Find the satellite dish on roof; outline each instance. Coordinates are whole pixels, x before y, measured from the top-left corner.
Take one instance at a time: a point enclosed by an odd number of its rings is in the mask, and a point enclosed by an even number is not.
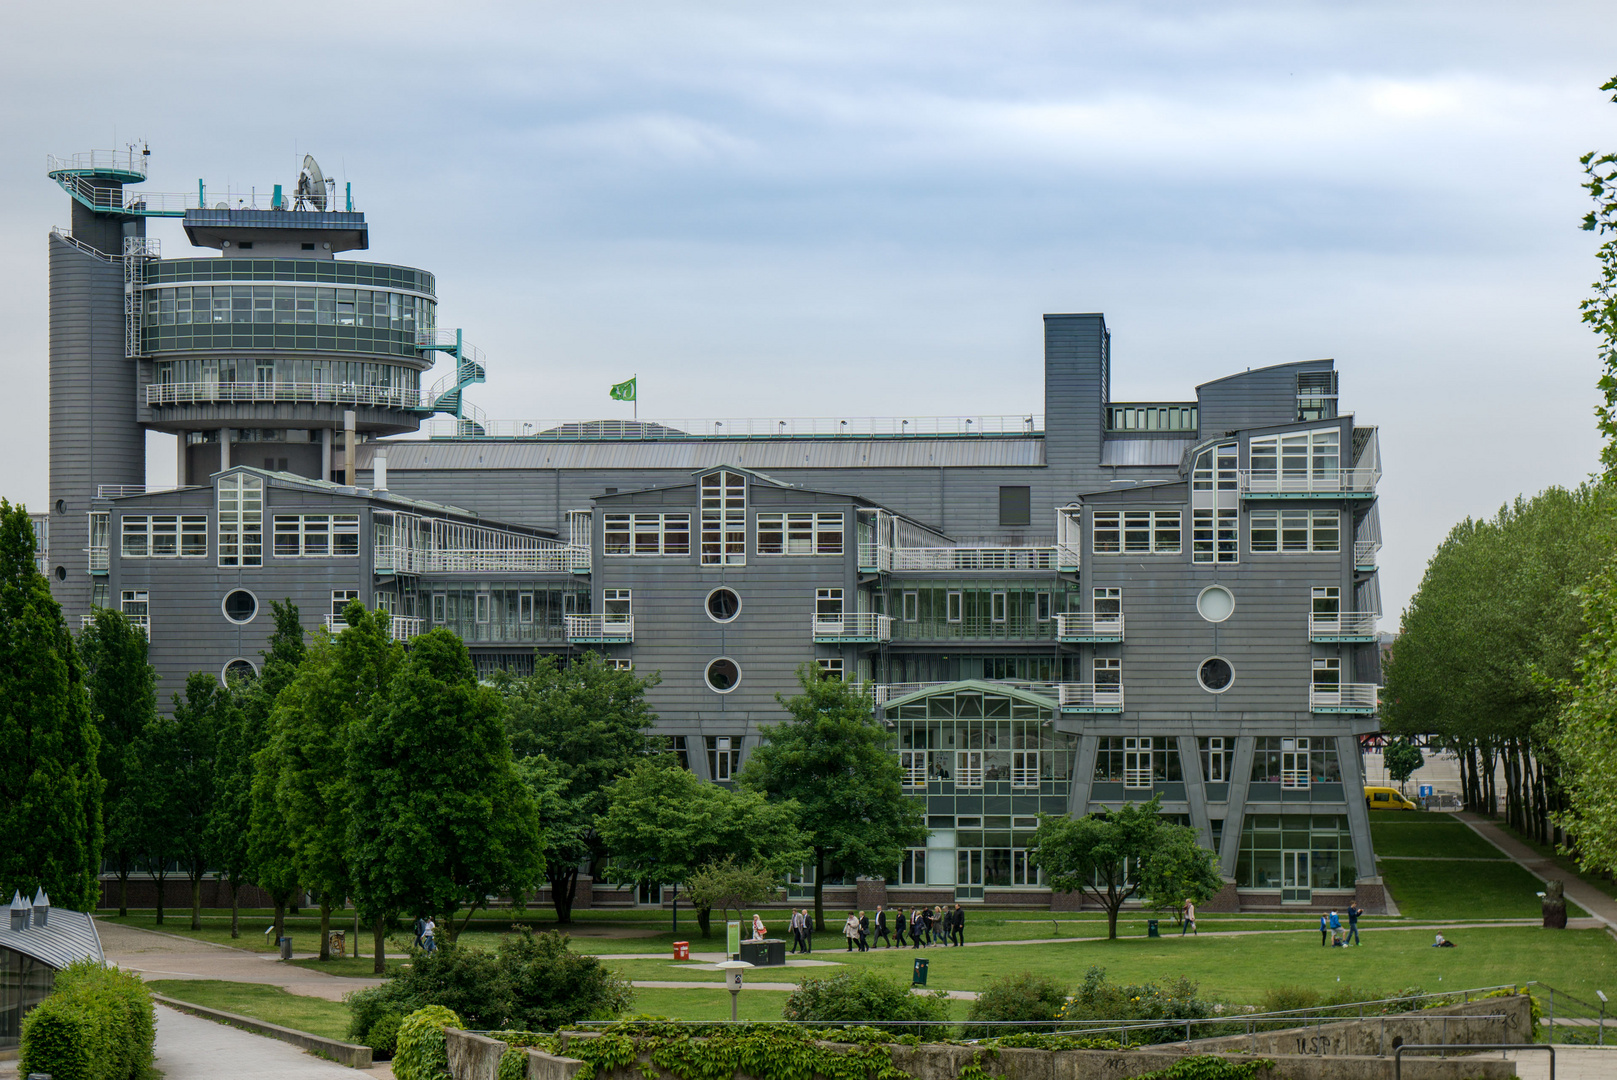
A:
[[[215,205],[215,210],[229,210],[230,208],[229,203],[221,201]]]
[[[305,204],[319,211],[325,210],[327,203],[327,180],[312,155],[306,155],[297,183],[295,209],[306,209]]]

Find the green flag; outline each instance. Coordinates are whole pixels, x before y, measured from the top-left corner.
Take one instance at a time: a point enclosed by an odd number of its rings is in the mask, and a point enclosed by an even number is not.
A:
[[[637,401],[637,376],[627,381],[619,384],[613,385],[610,390],[610,397],[615,400],[626,401]]]

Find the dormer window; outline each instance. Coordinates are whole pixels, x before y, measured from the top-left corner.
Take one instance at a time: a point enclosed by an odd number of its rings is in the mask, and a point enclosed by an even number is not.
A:
[[[746,560],[746,476],[725,470],[702,476],[700,484],[701,506],[701,564],[706,565],[744,565]]]

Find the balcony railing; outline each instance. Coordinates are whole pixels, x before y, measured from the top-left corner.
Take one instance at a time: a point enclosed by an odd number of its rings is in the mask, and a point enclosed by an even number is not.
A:
[[[417,617],[408,617],[395,615],[391,617],[390,628],[391,639],[397,641],[407,641],[423,633],[424,619]],[[339,633],[349,628],[344,616],[328,614],[325,618],[325,627],[329,632]]]
[[[88,559],[88,570],[92,573],[104,573],[109,570],[110,556],[109,547],[92,547],[87,549]]]
[[[1242,470],[1237,474],[1241,496],[1263,498],[1359,495],[1373,494],[1380,475],[1379,469],[1371,467],[1345,469],[1307,470]]]
[[[634,639],[634,619],[632,615],[573,615],[565,617],[567,637],[572,643],[631,643]]]
[[[1371,540],[1367,541],[1355,541],[1354,546],[1355,567],[1373,570],[1376,566],[1376,557],[1383,543],[1378,540]]]
[[[168,492],[178,490],[175,486],[119,485],[99,484],[97,488],[97,499],[109,499]]]
[[[385,386],[375,386],[346,383],[282,382],[229,382],[205,381],[182,383],[154,383],[147,386],[147,405],[154,406],[223,402],[253,402],[367,405],[400,409],[417,409],[423,406],[419,390]]]
[[[1339,684],[1314,684],[1309,687],[1310,711],[1325,713],[1340,713],[1371,714],[1377,710],[1379,686],[1372,684],[1343,683]]]
[[[412,548],[396,545],[379,545],[375,548],[374,565],[377,572],[410,573],[492,573],[496,572],[557,573],[589,572],[589,550],[560,545],[540,548],[498,549],[433,549]]]
[[[131,625],[137,627],[150,636],[150,615],[134,615],[125,613],[124,617]],[[80,615],[79,620],[80,630],[93,623],[94,613],[87,615]]]
[[[867,542],[858,544],[858,568],[861,573],[887,572],[892,570],[892,547]]]
[[[1063,683],[1059,685],[1058,699],[1061,710],[1065,712],[1094,713],[1116,713],[1124,710],[1124,692],[1120,685],[1085,683]]]
[[[943,681],[877,684],[873,688],[874,702],[878,708],[891,701],[930,688],[949,685]],[[982,680],[994,685],[1046,695],[1054,701],[1058,698],[1058,689],[1061,684],[1046,682],[1034,682],[1015,680]]]
[[[978,547],[894,548],[890,550],[891,569],[896,572],[911,571],[945,572],[962,571],[1051,570],[1058,568],[1057,547]]]
[[[893,619],[889,616],[865,612],[837,615],[814,615],[811,620],[813,640],[818,643],[883,642],[891,639]]]
[[[1379,616],[1372,612],[1344,612],[1332,615],[1310,614],[1309,629],[1311,640],[1326,642],[1363,640],[1374,641],[1377,637],[1376,625]]]
[[[1057,640],[1063,642],[1108,642],[1124,640],[1124,616],[1120,614],[1069,613],[1056,615],[1057,627]]]

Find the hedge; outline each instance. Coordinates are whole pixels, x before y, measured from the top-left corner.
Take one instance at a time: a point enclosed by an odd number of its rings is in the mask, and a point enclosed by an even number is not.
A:
[[[21,1035],[19,1074],[47,1073],[55,1080],[142,1080],[154,1073],[155,1014],[150,994],[138,976],[86,959],[56,973],[53,992],[24,1018]]]

